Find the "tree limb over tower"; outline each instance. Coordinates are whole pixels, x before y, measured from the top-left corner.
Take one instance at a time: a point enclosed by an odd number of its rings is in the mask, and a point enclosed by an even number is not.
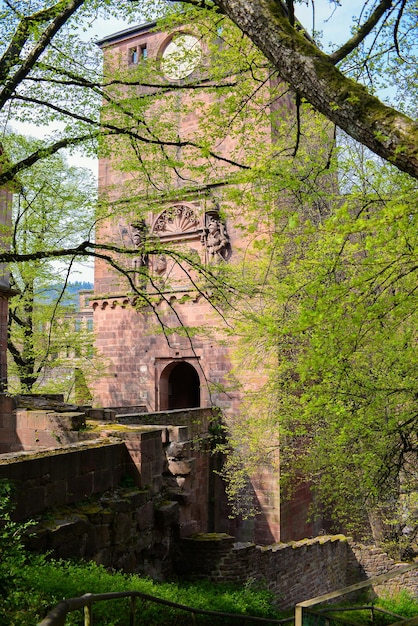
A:
[[[412,176],[418,179],[418,124],[405,114],[385,104],[367,91],[365,87],[335,67],[345,56],[360,45],[366,36],[371,33],[380,19],[392,15],[394,8],[399,8],[395,17],[401,19],[405,1],[392,3],[386,0],[376,3],[375,9],[358,33],[334,53],[327,55],[307,36],[299,24],[292,25],[292,13],[281,0],[214,0],[214,6],[231,19],[259,48],[275,67],[282,78],[303,98],[345,132],[381,157]]]

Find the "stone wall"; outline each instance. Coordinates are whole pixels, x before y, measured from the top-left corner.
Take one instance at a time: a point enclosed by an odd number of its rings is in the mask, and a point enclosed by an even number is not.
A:
[[[388,556],[384,551],[377,547],[364,545],[350,541],[350,570],[353,576],[352,581],[355,582],[359,579],[371,578],[395,569],[401,565]],[[397,593],[402,589],[412,594],[413,596],[418,597],[418,570],[414,570],[406,573],[389,581],[383,585],[372,587],[377,595],[381,595],[385,593]]]
[[[229,582],[237,584],[244,584],[248,581],[259,581],[266,585],[278,599],[281,607],[286,608],[306,599],[345,586],[347,582],[347,563],[348,543],[339,536],[319,538],[286,544],[282,543],[264,547],[248,544],[235,543],[232,537],[213,534],[184,539],[181,544],[181,558],[177,563],[177,571],[186,578],[204,578],[216,582]]]
[[[176,575],[188,579],[204,578],[214,582],[229,582],[241,585],[258,580],[272,591],[283,608],[391,570],[398,565],[383,552],[373,547],[359,545],[341,536],[325,536],[289,543],[278,543],[264,547],[249,543],[236,543],[234,537],[226,534],[208,533],[211,523],[210,495],[214,493],[211,483],[208,443],[205,438],[189,439],[186,426],[170,427],[109,424],[100,439],[66,445],[59,449],[5,454],[0,457],[0,478],[12,479],[17,489],[16,519],[37,518],[36,534],[28,541],[32,549],[51,550],[56,557],[80,557],[129,572],[138,572],[160,578]],[[373,590],[378,594],[403,588],[418,596],[418,575],[415,570]]]
[[[284,609],[291,607],[298,603],[348,586],[389,571],[398,565],[383,552],[372,546],[361,546],[342,536],[323,536],[296,542],[275,544],[265,547],[236,543],[232,536],[214,534],[198,535],[182,540],[180,555],[176,562],[176,570],[183,577],[190,579],[205,579],[215,582],[229,582],[243,586],[250,581],[259,581],[264,585],[277,597],[279,605]],[[418,598],[418,569],[373,589],[378,594],[405,589]]]
[[[31,530],[36,532],[28,539],[28,548],[37,551],[51,551],[56,558],[80,558],[94,561],[108,568],[115,568],[130,573],[141,573],[157,579],[166,578],[172,574],[172,553],[178,540],[180,521],[180,504],[164,501],[159,493],[154,493],[152,489],[139,490],[132,487],[119,486],[98,498],[90,498],[71,507],[58,507]]]
[[[31,452],[11,453],[0,456],[0,478],[10,480],[16,487],[16,502],[15,519],[24,520],[44,512],[48,509],[64,505],[70,505],[95,494],[102,493],[117,486],[125,475],[132,469],[125,445],[120,441],[116,441],[98,439],[87,443],[70,444],[60,449]]]
[[[15,414],[16,405],[14,399],[0,392],[0,454],[8,452],[22,449],[18,435],[16,431],[16,412]]]
[[[90,437],[95,434],[97,438],[84,442],[72,443],[53,449],[44,449],[4,454],[0,458],[0,478],[10,479],[16,486],[16,519],[23,519],[36,515],[52,507],[70,504],[115,488],[125,476],[129,476],[133,484],[142,489],[150,489],[155,493],[164,492],[168,498],[180,503],[180,523],[183,534],[207,531],[208,519],[210,451],[205,438],[189,440],[187,426],[161,428],[157,426],[124,426],[119,424],[98,427],[99,432],[89,432]]]
[[[119,567],[127,571],[144,571],[157,577],[170,570],[172,546],[179,537],[207,531],[213,523],[209,494],[215,493],[211,484],[210,446],[206,431],[210,412],[202,411],[201,420],[195,410],[189,418],[190,429],[194,435],[190,440],[188,426],[141,425],[136,423],[90,422],[86,435],[90,440],[69,443],[76,437],[83,436],[83,431],[61,429],[67,444],[47,449],[41,446],[52,437],[56,444],[56,419],[63,425],[69,417],[65,414],[21,410],[31,425],[40,424],[45,426],[44,439],[35,441],[40,449],[0,455],[0,477],[10,480],[15,486],[16,507],[14,515],[16,520],[37,519],[36,535],[29,542],[33,549],[52,550],[56,557],[75,556],[92,559],[109,567]],[[26,428],[28,440],[35,435],[33,428]],[[187,424],[187,411],[183,411],[181,421]]]

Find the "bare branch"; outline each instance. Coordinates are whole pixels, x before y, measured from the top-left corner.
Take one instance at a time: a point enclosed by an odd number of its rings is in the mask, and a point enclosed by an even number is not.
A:
[[[392,6],[392,0],[382,0],[363,25],[359,29],[353,37],[348,40],[345,44],[331,54],[329,55],[329,59],[335,64],[339,62],[359,46],[359,45],[370,33],[384,14],[388,11],[390,11]]]

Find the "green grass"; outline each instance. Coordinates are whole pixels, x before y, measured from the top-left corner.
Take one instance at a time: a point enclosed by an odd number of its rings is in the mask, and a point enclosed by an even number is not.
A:
[[[217,585],[206,582],[190,583],[159,583],[147,578],[108,571],[94,563],[79,563],[67,561],[55,561],[41,555],[31,555],[25,551],[23,538],[28,525],[15,522],[10,518],[10,486],[0,480],[0,625],[5,626],[35,626],[53,606],[65,598],[77,597],[89,593],[100,593],[137,591],[186,606],[220,612],[279,619],[283,617],[275,608],[275,598],[265,589],[250,583],[240,587],[222,584]],[[137,625],[156,626],[171,626],[175,624],[189,624],[217,626],[221,624],[241,624],[237,621],[226,621],[211,617],[196,617],[195,622],[190,615],[178,610],[147,602],[137,601]],[[128,603],[125,599],[100,603],[94,606],[94,623],[98,626],[126,626],[129,622]],[[418,612],[418,601],[402,591],[394,598],[378,599],[376,605],[406,618],[416,616]],[[79,626],[84,622],[81,612],[71,614],[66,623],[70,626]],[[376,622],[379,626],[390,623],[379,617]],[[368,623],[364,612],[358,623]],[[356,615],[350,612],[350,618]]]
[[[402,591],[394,597],[379,598],[375,605],[386,610],[403,616],[406,618],[411,618],[418,615],[418,600],[405,591]]]
[[[329,605],[329,612],[325,605],[315,607],[314,610],[323,611],[329,618],[329,622],[330,626],[339,626],[344,623],[349,624],[357,624],[361,626],[368,624],[372,624],[375,626],[387,626],[401,620],[402,618],[406,619],[414,617],[418,615],[418,601],[405,591],[402,591],[395,596],[390,596],[370,599],[368,594],[351,605],[347,603],[340,606],[335,604]],[[369,607],[373,606],[376,610],[372,612],[370,608],[364,609],[354,608],[359,607]],[[392,615],[386,614],[377,609],[382,609],[391,613]],[[315,615],[310,622],[315,623]],[[351,606],[350,610],[346,607]],[[309,624],[309,615],[307,621]],[[395,618],[396,614],[399,618]]]
[[[76,597],[88,593],[102,593],[134,590],[185,605],[215,611],[275,618],[281,617],[273,603],[273,598],[268,591],[249,585],[242,587],[227,585],[216,585],[204,582],[190,584],[180,583],[159,583],[143,577],[115,572],[111,573],[93,563],[75,563],[63,561],[48,561],[42,557],[34,557],[31,563],[25,564],[15,576],[6,593],[0,601],[0,621],[2,625],[19,626],[35,624],[43,618],[48,610],[64,598]],[[137,608],[138,622],[148,626],[191,623],[191,616],[177,610],[146,602],[138,601]],[[105,601],[94,605],[94,623],[106,626],[123,626],[129,622],[128,600]],[[82,616],[80,612],[71,613],[66,622],[71,626],[82,624]],[[197,624],[225,624],[225,621],[215,621],[213,617],[195,619]]]

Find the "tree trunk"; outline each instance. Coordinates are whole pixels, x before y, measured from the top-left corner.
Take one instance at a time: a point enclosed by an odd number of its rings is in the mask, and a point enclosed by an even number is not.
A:
[[[315,108],[348,134],[377,154],[414,178],[418,178],[418,124],[405,115],[384,104],[377,98],[369,94],[365,87],[343,75],[335,66],[331,58],[322,52],[301,33],[291,26],[284,8],[279,0],[215,0],[220,9],[233,20],[238,27],[251,39],[274,65],[282,79]]]

